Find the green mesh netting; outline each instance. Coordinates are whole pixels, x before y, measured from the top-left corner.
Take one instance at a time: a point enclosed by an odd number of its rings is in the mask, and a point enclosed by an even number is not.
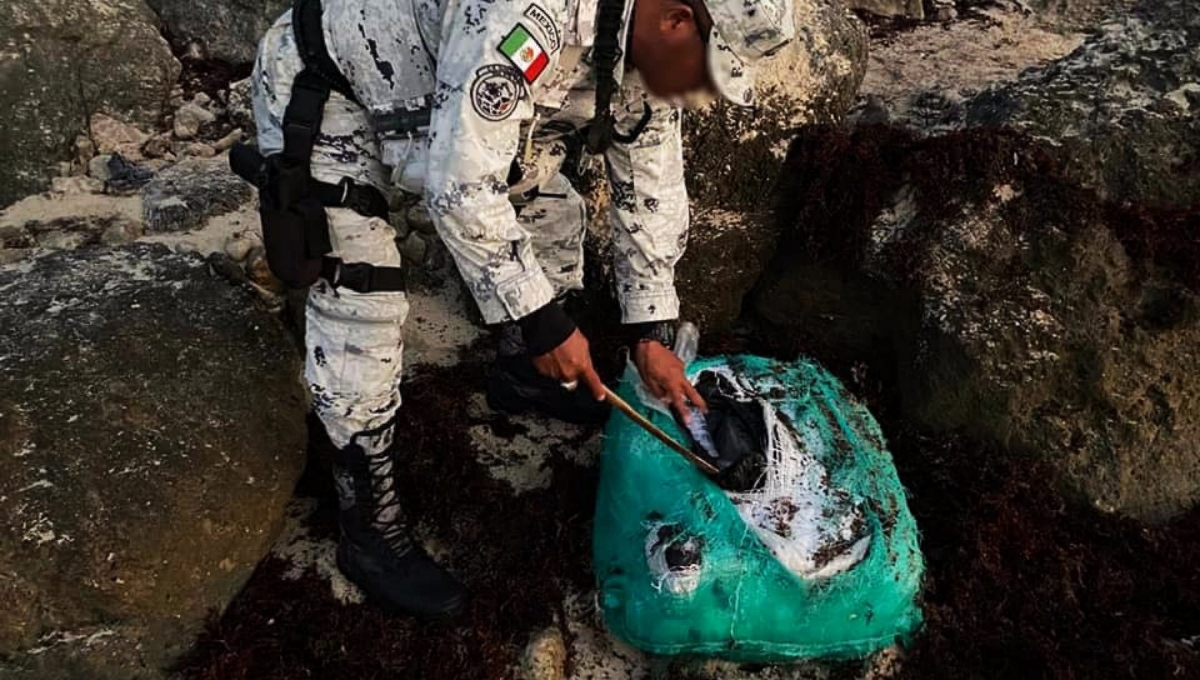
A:
[[[743,517],[730,495],[684,460],[620,414],[614,414],[606,431],[595,522],[594,555],[601,604],[609,631],[633,646],[662,655],[692,654],[748,662],[777,662],[819,657],[832,658],[860,657],[907,639],[922,623],[916,600],[923,570],[916,525],[877,423],[865,407],[853,399],[833,376],[811,361],[784,362],[751,356],[704,358],[688,367],[689,378],[705,370],[726,370],[760,393],[802,436],[803,447],[824,466],[823,493],[856,508],[860,551],[851,567],[831,576],[803,577],[785,567]],[[673,540],[677,558],[698,563],[665,579],[661,555],[651,549],[665,538]],[[643,405],[643,413],[681,441],[688,441],[670,417]],[[620,391],[635,406],[641,403],[628,379]]]

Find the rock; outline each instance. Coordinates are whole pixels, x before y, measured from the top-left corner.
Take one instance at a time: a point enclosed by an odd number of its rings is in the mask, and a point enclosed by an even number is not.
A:
[[[34,244],[33,238],[29,231],[23,226],[8,224],[0,224],[0,248],[16,248],[29,247]]]
[[[124,194],[135,192],[150,181],[154,174],[154,170],[147,165],[130,162],[123,158],[118,154],[113,154],[108,159],[105,170],[107,177],[104,183],[105,188],[108,193],[120,193]]]
[[[0,272],[5,304],[0,309],[0,384],[21,387],[0,391],[0,574],[0,677],[158,678],[190,646],[210,611],[219,611],[236,594],[273,542],[304,460],[304,398],[297,380],[298,354],[278,321],[257,309],[250,292],[222,283],[199,256],[175,255],[159,244],[52,254]]]
[[[142,146],[142,152],[146,157],[154,159],[161,158],[171,152],[172,148],[172,136],[168,133],[164,133],[151,138]]]
[[[157,29],[157,20],[142,0],[5,0],[0,20],[0,114],[0,149],[4,149],[4,163],[0,163],[0,208],[21,197],[45,189],[50,182],[44,170],[55,162],[70,158],[72,142],[91,113],[111,114],[138,126],[153,126],[162,112],[162,105],[179,73],[179,65]]]
[[[187,159],[160,172],[141,191],[146,228],[148,232],[181,231],[201,226],[208,218],[233,210],[247,201],[251,195],[250,186],[231,172],[225,158],[208,159]]]
[[[521,668],[523,680],[566,680],[567,649],[561,631],[555,627],[546,629],[534,635],[526,648],[522,657]]]
[[[1200,199],[1200,175],[1194,162],[1200,155],[1200,116],[1180,105],[1179,91],[1200,82],[1200,13],[1192,0],[1149,0],[1126,15],[1104,25],[1075,52],[1049,66],[1028,71],[1016,82],[992,87],[966,104],[966,122],[972,126],[1005,126],[1064,145],[1069,154],[1068,172],[1077,180],[1100,191],[1107,199],[1157,202],[1184,207]],[[1093,112],[1081,117],[1082,110]]]
[[[921,0],[848,0],[845,4],[849,9],[857,10],[884,17],[903,17],[920,20],[925,18],[924,6]]]
[[[389,222],[396,231],[396,237],[402,240],[406,238],[411,231],[406,217],[404,212],[389,212]]]
[[[423,234],[436,235],[436,228],[428,211],[422,202],[414,205],[410,207],[406,215],[406,223],[413,229]]]
[[[213,146],[216,152],[221,152],[228,151],[236,143],[240,141],[244,138],[244,132],[239,128],[232,131],[227,135],[216,142]]]
[[[244,131],[248,137],[254,137],[256,133],[256,126],[252,106],[252,85],[249,77],[230,84],[227,99],[226,109],[228,117],[233,124]]]
[[[74,194],[103,193],[104,189],[104,183],[97,179],[89,177],[82,177],[74,176],[72,177],[57,177],[52,179],[51,184],[51,191],[58,194]]]
[[[265,0],[261,2],[246,2],[239,0],[148,0],[148,4],[157,12],[176,40],[182,44],[193,43],[201,56],[245,66],[254,60],[257,42],[270,26],[291,4],[286,0]]]
[[[102,114],[94,114],[90,120],[91,134],[96,143],[96,152],[102,154],[109,154],[118,153],[127,158],[136,159],[141,159],[141,147],[150,136],[133,125],[125,123],[115,118]]]
[[[1194,454],[1200,431],[1200,384],[1189,377],[1200,374],[1200,210],[1177,211],[1154,203],[1111,203],[1078,181],[1070,150],[1008,131],[976,130],[923,139],[894,129],[861,128],[848,135],[837,130],[810,131],[794,144],[780,188],[780,217],[786,224],[778,255],[755,291],[753,308],[766,344],[805,351],[834,366],[866,362],[886,382],[904,416],[934,432],[960,432],[996,444],[1014,456],[1041,456],[1055,468],[1069,499],[1145,521],[1166,521],[1200,501],[1200,459]]]
[[[959,17],[957,8],[951,3],[946,4],[937,5],[934,17],[937,21],[944,22],[948,22],[956,20]]]
[[[194,142],[187,145],[185,149],[185,155],[200,158],[210,158],[216,155],[217,151],[210,145],[198,142]]]
[[[106,228],[100,238],[101,242],[107,245],[120,245],[132,242],[143,235],[143,230],[140,224],[129,221],[122,221]]]
[[[110,178],[108,167],[109,161],[113,158],[112,154],[104,154],[92,158],[88,163],[88,173],[91,177],[104,182]]]
[[[1079,47],[1086,35],[1056,31],[1039,17],[1008,13],[987,9],[985,21],[963,21],[946,24],[927,23],[888,34],[887,38],[873,43],[855,113],[862,122],[894,122],[916,126],[931,134],[959,128],[965,123],[965,102],[994,83],[1014,81],[1027,69],[1044,66],[1069,54]]]
[[[779,232],[776,224],[770,215],[763,213],[745,213],[711,209],[694,214],[686,254],[676,267],[676,287],[681,297],[681,318],[697,323],[704,336],[722,336],[730,333],[741,314],[746,294],[750,292],[773,256]]]
[[[15,239],[15,246],[29,246],[35,243],[40,247],[53,250],[73,250],[82,246],[95,244],[117,238],[117,233],[131,235],[133,239],[141,235],[142,230],[141,225],[119,213],[107,212],[94,213],[25,222],[21,228],[21,233],[26,235],[26,239]]]
[[[81,167],[86,167],[91,158],[97,153],[95,144],[90,137],[83,135],[78,135],[75,140],[75,155],[74,160]],[[65,174],[60,171],[60,176],[69,176],[69,171]],[[64,161],[69,168],[72,163]]]
[[[176,137],[183,140],[190,140],[196,137],[201,127],[206,124],[214,122],[216,118],[214,114],[193,101],[186,103],[175,112],[173,130]]]
[[[33,248],[4,248],[0,250],[0,266],[14,263],[29,257],[33,252]]]
[[[1135,0],[958,0],[960,7],[986,11],[997,6],[1006,12],[1029,14],[1034,14],[1041,23],[1052,26],[1056,26],[1058,30],[1090,31],[1111,18],[1119,15],[1135,4]]]
[[[255,239],[248,238],[243,232],[231,234],[224,244],[223,250],[233,261],[240,262],[246,260],[255,246],[258,245]]]
[[[81,232],[63,231],[49,231],[39,236],[38,241],[39,246],[52,250],[75,250],[85,243],[87,239],[87,235]]]
[[[399,249],[404,262],[419,265],[421,265],[425,260],[428,248],[428,244],[424,237],[419,233],[414,231],[409,233],[407,237],[399,244]]]
[[[247,275],[251,281],[269,292],[276,294],[281,294],[286,291],[286,286],[271,271],[264,249],[260,246],[254,248],[248,255],[246,267]]]

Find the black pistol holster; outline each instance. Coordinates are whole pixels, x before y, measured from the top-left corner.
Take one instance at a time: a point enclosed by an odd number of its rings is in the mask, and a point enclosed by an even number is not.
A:
[[[342,286],[361,293],[405,290],[403,271],[400,267],[378,267],[364,263],[345,263],[328,255],[332,250],[326,207],[349,208],[365,216],[388,219],[388,203],[383,194],[372,186],[356,183],[348,177],[335,185],[313,179],[311,172],[311,155],[322,124],[324,107],[333,90],[357,103],[353,90],[327,52],[322,32],[320,0],[296,0],[293,9],[293,30],[305,68],[296,76],[283,120],[283,151],[264,157],[253,147],[239,143],[230,150],[231,170],[258,188],[264,246],[271,271],[289,287],[304,288],[323,278],[336,287]]]

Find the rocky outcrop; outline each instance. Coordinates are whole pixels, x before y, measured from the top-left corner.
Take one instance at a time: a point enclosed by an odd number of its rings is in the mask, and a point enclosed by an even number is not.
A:
[[[166,25],[173,39],[183,46],[196,45],[205,57],[235,64],[249,64],[254,60],[258,41],[270,26],[291,4],[288,0],[146,0]]]
[[[834,363],[872,365],[910,418],[936,431],[959,431],[1003,445],[1010,452],[1049,459],[1072,497],[1105,510],[1153,521],[1171,518],[1200,500],[1200,463],[1194,448],[1200,433],[1200,387],[1193,378],[1200,368],[1200,212],[1111,203],[1071,179],[1061,150],[1012,132],[977,130],[924,140],[894,129],[863,127],[850,134],[837,130],[816,131],[796,141],[789,159],[781,215],[790,221],[776,260],[754,295],[754,309],[769,338],[782,347],[802,348]]]
[[[146,230],[152,232],[181,231],[201,226],[208,218],[234,210],[246,202],[252,195],[250,185],[233,174],[228,165],[227,156],[212,159],[189,159],[165,169],[142,188],[141,193]]]
[[[255,307],[253,296],[216,278],[200,256],[173,254],[166,247],[140,244],[110,250],[90,249],[52,254],[0,269],[0,289],[6,301],[0,309],[0,602],[0,677],[154,677],[188,647],[209,611],[222,609],[243,584],[275,538],[304,459],[304,400],[297,378],[299,359],[280,323]]]
[[[75,136],[87,133],[92,114],[103,113],[148,128],[156,123],[181,68],[157,30],[157,19],[142,0],[6,0],[0,19],[0,121],[0,207],[48,186],[55,173],[50,167],[72,157]]]
[[[906,17],[914,19],[921,19],[925,17],[924,5],[922,0],[850,0],[846,3],[848,8],[883,17]]]
[[[1072,54],[1050,66],[1030,71],[1013,83],[996,86],[967,103],[964,118],[967,126],[1008,126],[1063,146],[1071,177],[1100,191],[1105,199],[1141,201],[1183,206],[1200,199],[1200,5],[1193,0],[1159,0],[1144,3],[1117,21],[1110,22]]]
[[[1001,8],[1038,16],[1043,23],[1069,30],[1092,30],[1108,19],[1119,16],[1135,4],[1137,0],[956,0],[934,0],[935,3],[957,4],[959,9],[988,9]]]
[[[1195,453],[1200,423],[1200,256],[1200,173],[1195,172],[1200,132],[1195,113],[1200,77],[1200,26],[1195,1],[1146,2],[1059,60],[962,102],[931,101],[926,125],[912,118],[907,129],[872,126],[808,131],[794,142],[780,190],[784,237],[777,258],[755,292],[753,310],[771,342],[812,352],[840,364],[872,366],[910,419],[936,431],[959,431],[1051,462],[1070,497],[1104,510],[1150,521],[1168,520],[1200,501],[1200,462]]]

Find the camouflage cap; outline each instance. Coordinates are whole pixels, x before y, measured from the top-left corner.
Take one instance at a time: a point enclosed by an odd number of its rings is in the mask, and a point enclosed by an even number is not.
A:
[[[795,32],[792,15],[792,0],[705,0],[705,6],[712,18],[713,24],[708,41],[707,54],[709,70],[714,84],[722,96],[737,105],[749,106],[753,103],[755,72],[759,60],[772,56],[793,39]]]

